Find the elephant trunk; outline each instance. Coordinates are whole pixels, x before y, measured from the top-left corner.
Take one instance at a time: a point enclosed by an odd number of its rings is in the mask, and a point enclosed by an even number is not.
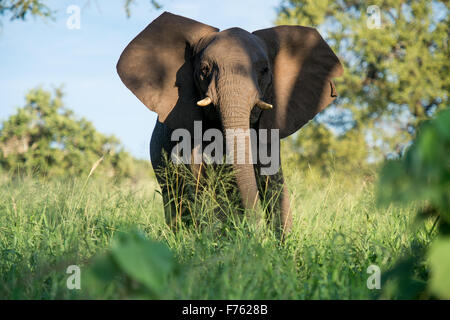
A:
[[[225,138],[227,146],[227,163],[232,162],[233,167],[237,184],[241,197],[242,202],[245,209],[253,209],[256,207],[258,192],[253,164],[252,163],[250,126],[249,122],[250,116],[250,111],[242,106],[227,105],[221,110],[232,110],[232,113],[221,113],[222,117],[222,122],[225,134]],[[236,110],[242,110],[241,112]]]

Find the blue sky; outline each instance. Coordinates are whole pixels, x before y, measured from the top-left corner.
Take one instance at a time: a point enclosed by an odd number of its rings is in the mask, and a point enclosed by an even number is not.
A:
[[[65,100],[66,106],[75,111],[77,115],[82,116],[93,122],[98,130],[107,134],[113,134],[121,140],[128,151],[138,158],[148,158],[148,145],[157,115],[150,111],[122,84],[115,71],[115,66],[120,54],[129,41],[162,12],[167,11],[188,17],[224,30],[231,27],[239,27],[251,31],[273,26],[280,0],[201,0],[197,1],[177,0],[159,0],[164,9],[158,11],[152,8],[149,0],[136,0],[139,4],[132,7],[132,16],[127,20],[123,7],[124,0],[49,0],[48,5],[57,11],[55,22],[31,18],[26,21],[3,21],[3,29],[0,35],[0,120],[4,120],[15,111],[17,107],[23,106],[25,92],[41,84],[46,90],[64,83],[66,95]],[[81,30],[70,30],[65,26],[69,16],[66,12],[67,8],[73,4],[81,6]]]

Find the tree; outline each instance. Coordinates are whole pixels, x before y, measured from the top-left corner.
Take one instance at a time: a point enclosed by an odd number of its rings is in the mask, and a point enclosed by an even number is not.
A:
[[[394,268],[385,274],[385,281],[389,286],[383,286],[384,298],[412,299],[417,297],[430,298],[450,299],[450,277],[449,273],[450,261],[450,107],[439,112],[434,119],[422,123],[412,144],[401,158],[388,161],[384,164],[380,174],[378,190],[378,202],[382,205],[414,203],[419,208],[418,215],[421,220],[432,217],[434,222],[429,232],[431,235],[435,230],[437,235],[431,244],[429,248],[416,248],[412,251],[411,256],[399,261]],[[420,274],[418,264],[423,263],[424,259],[428,260],[427,272]],[[389,283],[398,284],[395,286],[389,285]]]
[[[92,123],[83,118],[79,119],[75,117],[72,111],[63,106],[63,93],[61,89],[55,89],[53,94],[40,88],[29,90],[26,96],[26,104],[7,120],[3,122],[0,128],[0,168],[14,172],[18,170],[52,176],[88,174],[95,163],[101,164],[97,170],[108,176],[121,177],[131,176],[132,170],[132,157],[124,151],[118,140],[112,136],[106,136],[96,131]]]
[[[125,0],[125,4],[124,5],[125,11],[127,15],[127,17],[130,17],[131,15],[131,10],[130,8],[132,4],[136,3],[136,0]],[[162,8],[162,6],[158,1],[154,0],[149,0],[150,3],[153,8],[157,9],[157,10]]]
[[[448,34],[450,20],[448,14],[449,1],[403,0],[379,0],[370,2],[371,8],[364,1],[352,0],[329,1],[325,0],[284,0],[279,8],[277,24],[296,24],[317,27],[328,42],[338,54],[345,68],[344,76],[336,81],[340,98],[334,109],[326,115],[350,110],[352,115],[350,121],[351,127],[358,127],[362,134],[372,134],[372,142],[377,142],[385,157],[392,152],[400,153],[413,137],[416,129],[421,122],[432,117],[435,112],[445,107],[448,103],[450,61],[449,57]],[[373,22],[379,12],[380,20],[379,29]],[[326,117],[322,117],[323,122],[327,123]],[[339,126],[347,124],[343,122]]]
[[[46,5],[44,0],[0,0],[0,16],[4,16],[10,14],[10,20],[25,20],[29,16],[39,16],[45,18],[53,18],[55,11],[52,10]],[[131,14],[130,6],[136,2],[136,0],[124,0],[124,9],[128,18]],[[149,0],[152,7],[159,10],[162,6],[155,0]],[[90,2],[90,0],[86,0],[86,4]]]
[[[28,15],[46,17],[52,17],[52,12],[50,8],[45,5],[42,0],[0,0],[0,15],[5,15],[9,13],[11,14],[10,20],[25,20]]]
[[[313,167],[323,174],[332,174],[335,170],[347,174],[364,172],[371,167],[366,163],[369,156],[369,151],[365,142],[364,137],[356,128],[349,129],[345,134],[338,135],[334,133],[325,125],[317,121],[312,121],[302,129],[299,133],[288,139],[287,144],[283,143],[282,148],[282,153],[286,155],[286,160],[287,165],[306,170]]]

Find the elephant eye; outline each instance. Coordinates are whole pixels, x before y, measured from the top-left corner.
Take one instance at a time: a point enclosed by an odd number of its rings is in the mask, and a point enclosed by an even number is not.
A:
[[[258,81],[260,86],[264,91],[264,88],[268,88],[266,87],[271,84],[272,80],[272,76],[273,75],[269,74],[269,68],[267,65],[260,69],[259,81],[258,79]]]
[[[202,65],[200,69],[200,73],[203,78],[205,78],[209,75],[210,71],[210,67],[208,65],[204,64],[205,65]]]

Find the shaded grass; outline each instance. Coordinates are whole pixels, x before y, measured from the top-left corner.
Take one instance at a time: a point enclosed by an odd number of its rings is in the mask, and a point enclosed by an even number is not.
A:
[[[115,232],[137,227],[149,237],[166,243],[174,253],[181,267],[178,273],[170,278],[168,288],[161,298],[172,299],[368,299],[376,297],[377,291],[367,289],[367,266],[377,264],[383,273],[402,256],[414,250],[411,244],[425,245],[430,241],[428,233],[433,221],[428,221],[420,228],[414,228],[415,207],[378,209],[375,204],[373,177],[350,177],[337,174],[325,178],[313,172],[286,172],[291,195],[291,205],[294,215],[293,230],[283,244],[267,229],[256,231],[243,219],[228,220],[210,218],[197,220],[173,233],[165,224],[161,198],[155,180],[118,184],[100,179],[45,180],[30,178],[12,180],[4,176],[0,182],[0,299],[128,298],[115,282],[103,293],[93,296],[82,286],[82,290],[68,290],[66,286],[66,267],[73,264],[79,265],[82,270],[89,265],[89,259],[108,248]],[[190,211],[208,215],[215,209],[211,197],[217,195],[220,177],[212,177],[212,186],[205,187],[198,202]],[[228,211],[234,211],[231,204]]]

